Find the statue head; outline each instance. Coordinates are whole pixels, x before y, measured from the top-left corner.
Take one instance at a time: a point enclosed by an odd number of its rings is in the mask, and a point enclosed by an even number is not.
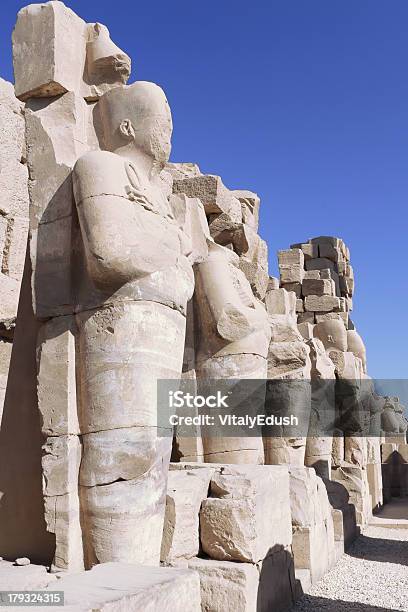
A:
[[[119,48],[111,39],[108,29],[102,24],[96,23],[94,24],[88,24],[88,36],[86,60],[86,76],[89,82],[93,84],[99,84],[104,83],[115,84],[126,83],[129,77],[131,70],[131,58]]]
[[[163,90],[152,82],[139,81],[131,85],[113,88],[102,96],[99,102],[100,115],[102,124],[104,145],[107,150],[114,152],[124,147],[133,146],[150,157],[156,162],[164,163],[168,160],[171,148],[172,120],[170,108]]]

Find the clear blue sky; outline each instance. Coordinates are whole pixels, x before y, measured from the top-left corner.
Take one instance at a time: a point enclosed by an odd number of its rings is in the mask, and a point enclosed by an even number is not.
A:
[[[220,174],[228,187],[254,189],[262,197],[261,234],[269,243],[271,273],[276,273],[276,250],[318,234],[340,235],[350,247],[357,280],[354,319],[367,345],[370,375],[379,378],[407,378],[407,319],[408,85],[408,2],[404,0],[217,0],[202,1],[69,0],[65,3],[86,20],[106,23],[115,42],[131,55],[133,62],[132,79],[151,80],[165,87],[174,115],[173,161],[196,161],[204,172]],[[17,10],[29,2],[7,0],[2,3],[0,30],[0,75],[12,81],[10,36]]]

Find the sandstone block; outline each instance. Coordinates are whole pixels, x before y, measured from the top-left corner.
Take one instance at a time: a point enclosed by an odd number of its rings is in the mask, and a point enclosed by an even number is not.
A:
[[[68,612],[104,612],[121,612],[125,610],[142,610],[146,612],[155,612],[159,610],[171,610],[175,612],[200,612],[200,584],[198,574],[191,570],[160,567],[145,567],[140,565],[110,562],[97,565],[89,571],[68,575],[58,581],[58,590],[64,591],[65,601],[64,609]],[[55,590],[55,584],[49,586],[47,590]]]
[[[27,591],[44,589],[50,584],[56,582],[57,578],[53,575],[47,572],[47,567],[40,565],[35,565],[30,563],[17,567],[11,562],[0,560],[0,583],[3,590],[18,591]]]
[[[338,297],[327,295],[318,296],[312,295],[308,295],[305,299],[305,310],[312,312],[326,312],[338,309],[340,308],[340,302]]]
[[[48,532],[55,533],[55,553],[52,566],[54,571],[68,570],[74,572],[82,571],[84,568],[84,559],[79,497],[77,491],[73,491],[64,495],[48,496],[44,496],[44,514]]]
[[[326,258],[320,258],[310,259],[305,261],[305,267],[307,271],[329,269],[335,271],[335,266],[334,262]]]
[[[213,612],[224,612],[229,609],[238,612],[256,612],[259,583],[259,573],[257,565],[249,563],[237,563],[229,561],[221,561],[196,558],[189,561],[188,567],[198,573],[200,578],[201,602],[201,609]]]
[[[232,190],[231,193],[240,201],[241,205],[243,223],[246,223],[256,231],[258,230],[259,220],[260,197],[257,194],[247,190]]]
[[[42,459],[43,479],[44,477],[43,491],[45,496],[54,496],[63,495],[73,492],[77,493],[78,484],[79,468],[81,461],[81,444],[78,436],[72,435],[64,435],[62,436],[49,437],[43,447],[44,453]]]
[[[199,513],[202,501],[206,499],[213,470],[204,468],[202,469],[170,471],[168,475],[166,506],[161,553],[161,561],[168,564],[176,563],[180,559],[188,559],[197,555],[199,551]]]
[[[340,248],[343,241],[340,239],[336,237],[328,236],[320,236],[313,238],[309,241],[313,244],[316,244],[321,245],[326,244],[330,245],[334,247]]]
[[[302,312],[298,314],[298,323],[309,323],[314,326],[315,320],[315,316],[314,312]]]
[[[39,332],[37,357],[38,361],[38,393],[39,409],[42,416],[42,430],[45,435],[52,436],[75,434],[79,434],[75,371],[75,346],[76,326],[74,318],[69,316],[52,319],[43,325]],[[57,379],[59,384],[55,385]]]
[[[201,540],[204,552],[212,558],[219,560],[234,560],[248,562],[256,562],[264,558],[270,553],[289,545],[291,540],[289,501],[289,479],[287,469],[283,466],[227,466],[214,475],[211,482],[211,497],[203,502],[200,514]],[[276,500],[276,504],[270,505],[271,496]]]
[[[183,193],[189,197],[194,198],[199,198],[203,204],[207,215],[214,214],[228,213],[232,221],[239,223],[242,221],[241,203],[223,184],[220,177],[211,175],[202,175],[174,181],[173,188],[174,193]]]
[[[69,91],[80,91],[84,97],[93,100],[113,86],[126,83],[130,73],[130,58],[111,41],[106,27],[99,24],[87,24],[61,2],[54,1],[43,4],[29,5],[19,11],[13,35],[13,60],[16,85],[16,94],[22,101],[32,97],[50,97],[59,95]]]
[[[304,255],[301,249],[294,249],[290,248],[292,249],[282,250],[278,251],[278,258],[279,266],[291,265],[294,264],[304,267]]]
[[[202,175],[198,165],[194,163],[182,162],[177,163],[167,162],[165,165],[165,169],[169,172],[174,180],[179,179],[190,178]]]
[[[319,244],[318,249],[319,247],[319,258],[326,258],[336,263],[344,258],[340,248],[329,244]]]
[[[281,284],[284,285],[290,283],[302,283],[304,275],[304,269],[301,264],[293,263],[283,263],[279,265]]]
[[[287,291],[290,292],[294,292],[297,298],[301,298],[302,294],[302,284],[299,282],[295,282],[293,283],[282,283],[282,287]]]
[[[267,290],[269,280],[268,271],[261,267],[255,262],[248,261],[246,258],[241,257],[239,264],[240,269],[244,274],[248,281],[254,294],[258,299],[263,300]]]
[[[335,286],[334,281],[327,279],[304,279],[302,286],[302,292],[304,296],[335,296]]]
[[[293,308],[293,312],[291,315],[271,314],[268,317],[271,333],[271,340],[273,343],[280,342],[290,342],[300,340],[301,337],[297,328],[295,313]]]
[[[302,299],[297,299],[296,302],[296,313],[299,313],[304,312],[304,304]]]
[[[269,278],[268,286],[268,290],[272,290],[279,289],[280,285],[280,282],[278,278],[271,276]]]
[[[295,317],[296,305],[296,297],[294,293],[286,291],[284,288],[267,291],[265,298],[265,303],[268,314],[288,315],[289,316]]]
[[[322,272],[327,272],[324,270],[308,270],[310,271],[305,271],[304,277],[305,281],[306,279],[311,280],[317,280],[323,278]],[[331,271],[329,270],[328,270],[329,273]]]
[[[332,478],[335,482],[339,483],[345,487],[350,497],[349,498],[350,503],[354,505],[356,512],[356,520],[358,525],[364,527],[368,522],[372,514],[371,501],[368,484],[367,473],[365,467],[355,466],[343,465],[332,470]]]
[[[291,249],[301,249],[304,255],[305,260],[307,259],[311,259],[319,257],[318,249],[318,245],[311,243],[296,243],[298,244],[293,244],[291,245]]]

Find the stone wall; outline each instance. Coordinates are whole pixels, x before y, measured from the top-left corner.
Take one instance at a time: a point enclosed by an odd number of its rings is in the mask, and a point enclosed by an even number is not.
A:
[[[27,243],[29,203],[27,182],[28,172],[26,161],[24,106],[14,95],[14,86],[0,78],[0,270],[0,291],[1,295],[0,310],[0,424],[2,415],[16,318]]]

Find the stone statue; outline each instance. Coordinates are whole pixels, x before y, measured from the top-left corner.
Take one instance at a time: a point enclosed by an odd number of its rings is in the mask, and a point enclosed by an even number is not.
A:
[[[171,438],[159,439],[156,432],[157,418],[156,385],[158,379],[179,377],[181,373],[185,333],[185,308],[193,290],[192,270],[182,251],[180,232],[168,201],[161,190],[158,175],[169,155],[172,126],[170,110],[163,91],[152,83],[138,82],[130,86],[115,88],[104,95],[99,102],[105,150],[87,153],[78,160],[73,173],[75,198],[89,277],[96,287],[107,297],[103,306],[76,314],[79,336],[77,363],[79,375],[79,421],[83,452],[80,471],[80,499],[86,567],[107,561],[159,563],[165,497],[167,468],[171,447]]]
[[[196,266],[196,288],[194,297],[198,335],[197,343],[196,366],[197,379],[266,379],[267,367],[266,357],[270,338],[270,334],[266,311],[254,296],[248,280],[239,268],[239,256],[232,250],[209,240],[209,254],[207,259]],[[203,439],[204,461],[209,462],[248,463],[264,463],[262,435],[251,437],[208,437]],[[258,410],[262,411],[264,400],[262,384],[257,398]],[[251,404],[251,413],[256,413],[257,407]]]

